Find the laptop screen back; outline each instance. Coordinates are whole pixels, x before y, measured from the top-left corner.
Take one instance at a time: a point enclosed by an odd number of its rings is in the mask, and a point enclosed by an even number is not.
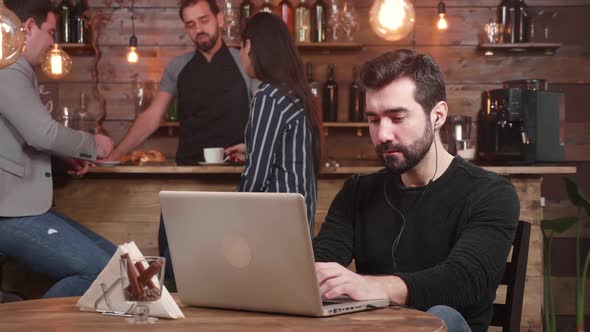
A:
[[[178,291],[182,302],[189,305],[319,316],[322,312],[304,200],[300,194],[280,193],[196,192],[170,192],[164,191],[159,194]]]

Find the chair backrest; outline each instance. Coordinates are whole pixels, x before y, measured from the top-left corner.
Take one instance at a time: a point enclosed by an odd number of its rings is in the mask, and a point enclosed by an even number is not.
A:
[[[504,332],[510,332],[519,331],[522,313],[524,289],[525,285],[531,225],[527,222],[520,220],[518,225],[513,243],[513,248],[510,262],[507,262],[501,283],[501,285],[507,285],[506,301],[505,304],[494,304],[494,311],[491,323],[492,326],[501,326]]]
[[[7,260],[6,256],[5,256],[0,253],[0,290],[2,289],[3,283],[3,266],[6,260]]]

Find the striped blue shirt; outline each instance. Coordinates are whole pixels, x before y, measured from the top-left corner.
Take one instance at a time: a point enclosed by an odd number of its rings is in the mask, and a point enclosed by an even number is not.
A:
[[[314,160],[312,132],[307,120],[307,116],[300,104],[298,99],[293,100],[291,96],[286,96],[276,88],[264,82],[251,101],[249,116],[245,131],[246,158],[245,165],[237,191],[250,192],[284,192],[299,193],[303,195],[305,199],[310,232],[313,236],[313,225],[316,201],[317,187],[317,181],[314,166]]]

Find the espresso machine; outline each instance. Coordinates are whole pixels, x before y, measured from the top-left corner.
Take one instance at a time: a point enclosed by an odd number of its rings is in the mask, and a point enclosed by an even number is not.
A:
[[[564,116],[564,97],[562,93],[558,93],[522,88],[503,88],[484,92],[482,99],[482,109],[479,115],[477,154],[477,158],[479,162],[490,164],[532,164],[538,162],[558,162],[564,159],[564,149],[562,123]]]

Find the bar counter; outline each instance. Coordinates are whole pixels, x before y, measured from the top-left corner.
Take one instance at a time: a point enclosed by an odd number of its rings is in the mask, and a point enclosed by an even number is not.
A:
[[[100,174],[110,173],[113,174],[121,173],[136,174],[239,174],[243,171],[243,166],[226,165],[204,166],[178,166],[173,163],[154,163],[145,165],[97,166],[91,168],[89,173]],[[576,170],[574,166],[481,166],[486,170],[505,175],[511,175],[515,174],[526,175],[559,174],[573,174]],[[348,175],[355,174],[365,174],[377,171],[383,168],[382,166],[343,166],[341,167],[323,167],[320,172],[320,175],[344,174]]]
[[[160,213],[158,192],[165,190],[233,191],[238,184],[242,166],[176,166],[172,163],[137,166],[99,166],[91,168],[90,172],[82,178],[64,178],[56,183],[55,196],[55,209],[64,213],[116,243],[134,240],[145,255],[157,253],[157,236]],[[482,168],[507,176],[516,188],[520,199],[521,207],[520,218],[532,224],[523,314],[521,327],[528,331],[541,331],[541,307],[543,295],[542,280],[542,236],[539,224],[542,218],[541,197],[541,184],[544,174],[572,174],[576,172],[575,166],[491,166]],[[319,231],[331,202],[345,180],[352,174],[373,172],[382,168],[376,164],[321,168],[318,184],[318,199],[315,220],[315,232]],[[497,301],[502,302],[505,297],[505,289],[500,288]]]

